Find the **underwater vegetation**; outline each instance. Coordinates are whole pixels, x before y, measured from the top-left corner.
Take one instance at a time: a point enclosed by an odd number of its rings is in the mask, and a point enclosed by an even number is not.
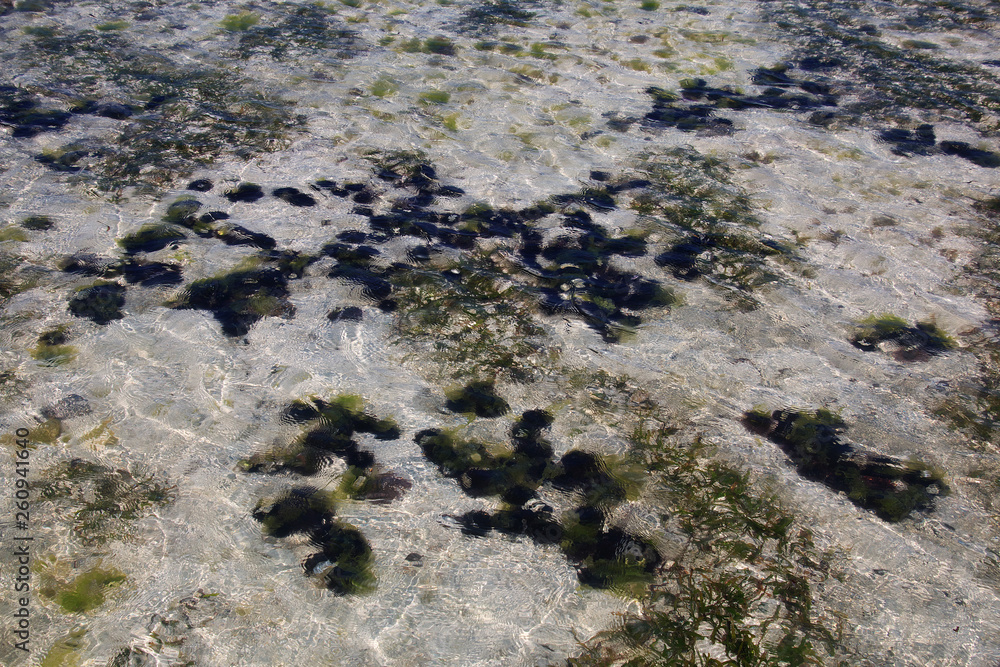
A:
[[[786,68],[780,66],[772,68],[758,68],[752,74],[752,84],[765,88],[758,95],[747,95],[730,88],[711,88],[704,79],[682,79],[680,96],[658,87],[651,87],[644,91],[653,98],[653,109],[642,118],[643,124],[650,127],[668,127],[710,136],[729,134],[734,131],[732,120],[713,115],[716,110],[732,110],[760,109],[802,111],[837,106],[838,97],[828,85],[813,81],[794,79],[786,74]],[[610,129],[623,131],[639,119],[614,117],[609,123]],[[790,88],[799,88],[801,92],[790,92]]]
[[[73,533],[85,544],[100,544],[127,534],[127,524],[145,516],[155,507],[170,503],[174,498],[175,487],[151,474],[139,473],[122,468],[112,468],[96,462],[75,458],[56,465],[43,472],[39,492],[40,500],[72,508]]]
[[[0,306],[12,297],[30,289],[37,284],[37,276],[33,276],[25,270],[31,266],[22,256],[0,249]]]
[[[643,322],[643,311],[668,309],[680,300],[668,285],[630,269],[618,259],[635,259],[650,255],[678,281],[702,278],[722,287],[740,307],[753,307],[752,291],[779,278],[767,265],[771,258],[788,262],[792,255],[784,246],[753,231],[757,223],[749,198],[729,182],[724,164],[685,149],[644,156],[638,167],[646,178],[626,178],[599,171],[585,187],[516,209],[473,203],[459,213],[435,210],[438,200],[464,196],[461,188],[441,183],[436,170],[419,151],[371,152],[375,182],[339,182],[325,177],[309,185],[316,195],[286,185],[270,192],[295,208],[316,206],[317,196],[351,200],[353,213],[366,217],[368,230],[345,230],[314,254],[278,250],[274,238],[230,221],[224,211],[201,213],[202,203],[188,195],[169,204],[160,223],[148,224],[117,241],[127,256],[157,251],[180,242],[192,242],[184,230],[231,245],[251,246],[265,252],[226,273],[191,283],[170,305],[212,311],[228,336],[243,336],[264,316],[293,317],[287,281],[301,277],[304,269],[324,255],[335,260],[327,275],[356,287],[360,295],[383,311],[397,313],[401,340],[432,343],[436,355],[451,364],[454,375],[486,380],[500,374],[523,382],[540,373],[553,354],[541,341],[544,330],[535,313],[577,317],[611,343],[633,334]],[[59,262],[64,271],[109,278],[119,276],[146,287],[181,283],[181,266],[131,258],[121,261],[78,252]],[[636,210],[641,216],[639,227],[610,232],[601,218],[622,205]],[[223,193],[233,203],[252,204],[267,196],[261,184],[243,183]],[[385,262],[378,247],[400,237],[417,241],[406,252],[407,261]],[[668,230],[673,240],[656,248],[646,240],[652,230]],[[205,192],[214,186],[206,178],[189,184],[190,191]],[[109,296],[113,288],[102,288],[97,295]]]
[[[502,416],[509,411],[509,405],[504,399],[496,394],[494,383],[486,381],[473,381],[463,387],[455,387],[444,390],[447,398],[446,408],[454,412],[465,413],[473,413],[479,417],[489,418]]]
[[[888,313],[878,316],[873,315],[858,322],[855,330],[850,339],[853,346],[866,351],[876,350],[884,343],[890,343],[897,347],[894,356],[899,360],[913,361],[926,359],[931,355],[939,354],[955,347],[957,343],[932,321],[919,322],[913,327],[903,319]]]
[[[77,30],[65,24],[56,29],[30,32],[31,40],[16,56],[17,67],[36,70],[61,90],[57,110],[19,89],[2,88],[0,95],[0,122],[16,125],[25,136],[58,130],[76,115],[93,114],[117,121],[110,138],[87,137],[40,156],[36,159],[55,170],[90,177],[101,190],[120,194],[124,187],[141,186],[150,193],[227,153],[246,159],[256,153],[281,149],[305,119],[292,113],[292,103],[265,92],[237,72],[206,63],[172,60],[166,51],[145,49],[121,31]]]
[[[438,429],[426,429],[416,434],[414,440],[428,459],[447,477],[455,479],[465,493],[474,497],[499,497],[504,504],[493,513],[477,509],[454,518],[467,536],[484,537],[493,531],[513,536],[524,535],[541,544],[558,544],[577,569],[580,582],[598,588],[628,588],[648,582],[662,559],[655,547],[641,537],[608,523],[610,512],[638,489],[634,476],[618,461],[582,450],[570,450],[557,460],[552,445],[542,436],[554,420],[550,413],[541,410],[529,410],[511,428],[511,447],[491,445],[458,437],[455,433]],[[537,497],[543,484],[558,489],[576,499],[576,507],[557,518],[552,507]]]
[[[785,409],[772,412],[756,408],[743,414],[742,422],[749,431],[765,436],[780,447],[790,458],[801,476],[822,483],[834,490],[845,493],[852,502],[889,522],[903,521],[913,511],[931,508],[936,497],[947,494],[949,490],[941,473],[918,461],[903,461],[890,457],[859,451],[839,436],[847,427],[839,416],[826,409],[819,409],[814,412]]]
[[[470,3],[456,26],[459,31],[467,34],[482,35],[492,33],[502,26],[527,27],[536,14],[523,8],[535,7],[540,4],[539,0],[520,0],[516,2],[512,0],[487,0],[483,2]]]
[[[0,88],[0,124],[11,127],[11,136],[17,138],[30,138],[44,132],[56,131],[64,127],[72,117],[71,112],[64,110],[43,108],[41,101],[35,96],[19,88],[3,84]]]
[[[30,351],[33,358],[48,366],[56,366],[68,363],[74,360],[79,351],[73,346],[68,345],[69,337],[66,324],[47,331],[42,332],[39,336],[37,345]]]
[[[878,26],[888,24],[903,30],[921,31],[932,24],[937,30],[951,26],[958,29],[988,30],[997,24],[996,14],[982,5],[958,1],[937,3],[880,3],[876,6],[856,0],[834,0],[819,4],[797,0],[782,0],[762,4],[766,20],[797,40],[799,45],[793,58],[801,69],[839,78],[838,87],[856,99],[842,111],[847,117],[907,121],[914,111],[933,112],[942,117],[977,122],[983,132],[997,133],[995,115],[1000,106],[1000,79],[987,69],[939,55],[916,40],[898,46],[883,38]]]
[[[187,238],[182,231],[172,224],[148,224],[138,230],[119,239],[117,244],[128,254],[156,252],[170,245],[176,247],[177,243]]]
[[[753,203],[747,194],[733,184],[728,167],[724,162],[688,149],[680,148],[644,156],[639,167],[651,184],[634,198],[631,207],[659,227],[672,232],[676,240],[663,252],[656,255],[655,262],[672,274],[674,278],[685,281],[700,279],[720,288],[727,299],[740,309],[751,310],[758,304],[754,293],[761,288],[780,279],[780,273],[771,260],[788,265],[797,260],[789,247],[756,231],[760,224]]]
[[[287,274],[280,269],[266,266],[250,266],[192,282],[184,288],[183,293],[170,304],[175,308],[209,310],[221,325],[224,334],[231,337],[245,336],[256,322],[266,316],[278,316],[289,317],[294,314],[294,306],[286,299],[289,295]]]
[[[379,440],[394,440],[400,438],[400,431],[394,420],[379,418],[364,411],[362,398],[352,395],[342,395],[328,401],[315,397],[293,401],[282,413],[282,422],[304,424],[308,427],[301,436],[288,445],[253,455],[239,462],[238,467],[243,472],[272,474],[287,470],[306,476],[315,474],[334,457],[342,458],[348,466],[364,470],[376,465],[374,453],[362,449],[354,439],[355,433],[369,433]]]
[[[925,123],[918,126],[913,130],[898,128],[882,131],[876,136],[880,141],[893,145],[892,152],[905,157],[920,155],[924,156],[936,154],[957,155],[983,168],[993,168],[1000,167],[1000,154],[994,152],[976,148],[966,142],[956,141],[942,141],[935,146],[936,138],[933,126]]]
[[[59,582],[49,577],[43,577],[43,581],[50,579],[40,587],[40,593],[45,597],[55,600],[66,613],[85,613],[100,606],[104,603],[109,590],[126,580],[125,574],[113,568],[103,568],[98,566],[81,574],[69,582]]]
[[[690,442],[673,436],[675,431],[657,419],[640,419],[629,438],[634,450],[645,458],[648,477],[646,492],[655,502],[665,527],[680,543],[671,561],[658,568],[639,599],[639,610],[629,609],[614,626],[583,643],[581,654],[566,661],[573,667],[604,667],[612,665],[665,665],[790,666],[822,663],[838,649],[839,627],[834,632],[830,613],[816,602],[814,588],[831,576],[831,556],[817,553],[809,530],[798,525],[773,494],[752,484],[749,475],[711,458],[709,445],[699,439]]]
[[[235,54],[238,58],[247,59],[259,54],[265,54],[276,60],[284,60],[308,53],[325,52],[343,60],[354,58],[367,50],[368,46],[356,31],[347,29],[336,17],[335,12],[321,3],[299,5],[291,4],[268,7],[268,21],[262,24],[258,16],[249,12],[229,16],[223,22],[224,29],[239,36]]]
[[[359,432],[371,433],[377,440],[392,440],[400,438],[400,430],[392,419],[381,419],[364,411],[363,399],[353,395],[341,395],[329,401],[314,397],[294,401],[282,411],[281,420],[287,423],[304,424],[307,428],[300,437],[285,447],[253,455],[239,462],[238,469],[248,473],[274,473],[288,471],[307,476],[314,474],[335,456],[344,460],[349,466],[339,485],[340,494],[349,498],[385,504],[399,497],[412,486],[409,480],[379,470],[373,453],[362,449],[352,437]],[[297,486],[284,492],[276,498],[260,500],[252,513],[267,535],[280,538],[304,532],[321,550],[302,561],[306,574],[317,576],[327,588],[338,594],[364,593],[374,587],[372,549],[363,534],[354,527],[336,520],[334,495],[308,486]]]
[[[995,452],[999,446],[1000,424],[1000,346],[991,332],[970,332],[967,350],[976,356],[979,368],[976,377],[958,384],[955,392],[934,409],[935,416],[947,422],[954,428],[968,434],[970,448]],[[978,218],[970,228],[970,233],[981,241],[979,252],[965,267],[965,276],[969,286],[983,302],[992,322],[1000,318],[1000,291],[997,287],[1000,274],[1000,194],[992,194],[973,202],[973,208],[978,214]]]
[[[97,324],[106,325],[115,320],[124,318],[124,314],[121,309],[124,305],[126,288],[122,285],[112,282],[99,282],[91,286],[82,288],[70,297],[68,306],[70,313],[78,317],[89,319]]]
[[[326,588],[339,595],[360,594],[373,590],[376,581],[372,569],[374,558],[370,543],[356,527],[336,520],[334,502],[329,495],[313,487],[297,485],[273,499],[261,499],[252,512],[253,518],[262,524],[264,534],[280,538],[301,533],[308,536],[310,543],[319,547],[319,551],[305,558],[301,564],[306,574],[317,577]]]

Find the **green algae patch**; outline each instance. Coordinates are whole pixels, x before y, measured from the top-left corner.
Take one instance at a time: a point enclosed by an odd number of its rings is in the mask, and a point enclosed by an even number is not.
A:
[[[145,224],[138,230],[119,239],[117,243],[127,254],[146,253],[160,250],[170,245],[175,246],[187,238],[181,229],[171,224]]]
[[[238,14],[232,14],[225,17],[220,22],[221,29],[231,32],[240,32],[245,31],[256,25],[260,22],[260,16],[252,12],[242,12]]]
[[[293,114],[291,103],[268,93],[235,70],[172,59],[163,52],[149,52],[118,31],[74,30],[65,28],[52,34],[35,34],[18,55],[18,63],[26,67],[37,67],[42,74],[60,82],[59,86],[82,103],[78,113],[105,113],[117,120],[109,140],[76,142],[37,157],[40,162],[61,173],[73,173],[104,191],[120,195],[125,187],[140,186],[147,194],[158,191],[222,155],[236,155],[242,158],[283,148],[305,119]],[[84,101],[109,97],[123,100],[111,113],[109,105],[89,107]],[[132,114],[134,109],[143,109],[146,114]],[[87,157],[86,170],[80,161]],[[60,119],[45,121],[50,125]],[[149,118],[155,112],[155,123]]]
[[[82,659],[81,653],[85,646],[84,638],[87,630],[82,627],[71,631],[56,641],[45,654],[40,663],[40,667],[77,667]]]
[[[421,103],[430,104],[436,104],[440,105],[447,104],[450,100],[450,92],[435,90],[433,91],[426,91],[418,94],[418,99]]]
[[[66,332],[67,327],[64,325],[40,334],[37,345],[31,351],[32,358],[47,366],[58,366],[72,362],[78,354],[77,348],[66,344],[69,338]]]
[[[919,322],[911,326],[906,320],[891,314],[870,316],[858,322],[856,327],[850,338],[850,342],[857,348],[867,351],[878,349],[883,343],[888,343],[896,347],[894,355],[898,360],[909,361],[922,360],[955,348],[957,344],[954,339],[938,327],[934,321]]]
[[[315,577],[327,589],[339,595],[354,595],[372,592],[377,584],[373,571],[374,557],[370,544],[356,527],[338,520],[334,515],[335,507],[330,494],[308,486],[294,487],[274,498],[262,499],[252,511],[253,518],[262,524],[265,533],[273,537],[282,538],[297,534],[307,534],[311,543],[320,547],[319,551],[307,557],[302,564],[307,575]]]
[[[847,425],[838,415],[826,409],[813,411],[777,410],[769,414],[762,408],[756,408],[744,414],[743,423],[748,430],[767,437],[781,448],[791,459],[800,475],[808,479],[820,482],[832,489],[846,493],[848,498],[858,506],[873,512],[886,522],[900,522],[916,510],[931,510],[936,498],[950,493],[942,472],[920,461],[904,461],[890,457],[860,451],[840,437]]]
[[[79,288],[69,299],[68,308],[70,313],[77,317],[86,318],[100,325],[109,325],[112,321],[125,318],[121,308],[124,307],[126,287],[115,282],[99,281],[92,285]]]
[[[96,30],[105,32],[110,31],[119,31],[124,30],[129,27],[129,22],[119,20],[117,21],[111,21],[99,24],[95,26]]]
[[[122,468],[112,468],[99,463],[76,458],[56,465],[42,473],[39,485],[39,496],[42,502],[52,503],[72,509],[73,532],[84,544],[102,544],[113,539],[122,539],[128,536],[130,524],[150,514],[154,508],[168,504],[175,498],[175,488],[153,474],[139,473]]]
[[[389,97],[396,94],[399,90],[399,84],[395,80],[385,76],[381,76],[373,82],[370,88],[370,92],[377,97],[382,98]]]
[[[209,310],[220,324],[224,334],[231,337],[246,336],[256,322],[265,317],[273,316],[290,317],[294,315],[294,306],[289,302],[288,278],[285,272],[277,268],[247,265],[247,268],[238,267],[230,272],[192,282],[184,289],[183,293],[169,304],[172,308]]]
[[[749,475],[712,458],[710,446],[702,440],[686,441],[674,436],[675,430],[657,419],[642,418],[628,438],[636,452],[644,456],[650,475],[645,495],[679,543],[674,549],[674,561],[657,570],[653,579],[638,596],[639,609],[626,612],[614,628],[583,642],[582,653],[566,663],[578,667],[618,664],[721,665],[789,665],[822,664],[825,657],[835,655],[839,637],[828,628],[833,616],[816,604],[814,588],[829,576],[830,556],[817,553],[808,530],[800,526],[772,493],[754,486]],[[568,530],[586,535],[587,525],[573,525]]]
[[[104,604],[107,596],[113,589],[126,580],[125,574],[114,568],[104,568],[97,566],[67,582],[61,582],[49,576],[43,578],[50,580],[42,585],[40,591],[43,596],[57,602],[65,613],[84,613],[97,608]]]
[[[28,235],[23,229],[13,226],[8,226],[0,230],[0,243],[7,242],[26,242],[30,240]]]

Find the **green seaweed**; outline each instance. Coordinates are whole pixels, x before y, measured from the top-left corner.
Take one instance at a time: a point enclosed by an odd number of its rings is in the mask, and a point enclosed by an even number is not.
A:
[[[77,348],[66,344],[68,337],[66,333],[67,326],[63,325],[39,335],[38,343],[31,351],[32,358],[41,362],[47,366],[56,366],[69,363],[75,359],[78,353]]]
[[[168,504],[175,499],[175,488],[151,474],[134,472],[123,468],[112,468],[99,463],[77,458],[57,464],[43,472],[38,495],[42,501],[69,505],[76,508],[73,512],[73,532],[84,544],[101,544],[113,539],[122,539],[128,535],[128,525],[150,514],[154,507]]]
[[[240,32],[245,31],[256,25],[260,22],[260,16],[252,12],[245,11],[238,14],[233,14],[225,16],[220,22],[220,26],[225,30],[231,32]]]
[[[336,19],[334,11],[320,3],[300,4],[287,3],[269,8],[269,19],[276,22],[272,25],[259,25],[255,22],[239,30],[240,36],[236,54],[240,58],[247,59],[258,53],[266,53],[275,60],[283,60],[301,53],[327,52],[343,60],[353,58],[365,49],[365,45],[356,32],[345,27]]]
[[[117,31],[73,30],[65,27],[58,32],[32,34],[32,41],[18,53],[19,64],[36,67],[80,100],[111,96],[128,101],[131,106],[157,113],[137,115],[120,121],[110,140],[96,145],[69,145],[42,160],[58,171],[75,172],[92,179],[101,190],[119,195],[126,186],[141,186],[151,193],[226,154],[243,157],[283,148],[305,119],[292,113],[290,102],[268,93],[235,70],[171,59],[166,52],[146,49]],[[86,171],[78,164],[83,155],[89,156]]]
[[[787,665],[822,664],[824,653],[833,657],[838,647],[838,636],[827,627],[831,615],[816,604],[814,586],[827,578],[830,565],[828,559],[817,554],[808,530],[798,525],[773,494],[755,487],[749,475],[711,458],[709,446],[701,440],[682,442],[672,436],[673,430],[656,419],[640,421],[629,438],[633,446],[646,457],[652,478],[646,492],[664,520],[683,540],[672,564],[660,569],[639,599],[640,609],[627,611],[613,629],[600,633],[583,644],[583,652],[566,663],[575,667],[660,664],[682,667],[708,665]]]
[[[932,21],[936,28],[996,25],[996,16],[983,7],[964,3],[881,3],[878,9],[855,0],[832,0],[818,5],[797,0],[784,0],[765,4],[765,18],[800,41],[797,57],[811,57],[818,53],[833,64],[831,70],[851,83],[858,99],[844,110],[858,118],[891,118],[904,121],[914,112],[932,111],[944,117],[978,123],[981,130],[995,135],[999,128],[994,120],[1000,105],[1000,79],[983,68],[940,55],[926,42],[910,39],[899,48],[882,38],[872,21],[888,19],[885,13],[896,14],[902,22],[917,25]]]
[[[939,328],[934,321],[919,322],[914,326],[910,326],[903,318],[891,314],[873,315],[859,321],[850,339],[853,346],[870,351],[878,348],[882,343],[890,342],[899,347],[895,357],[902,360],[914,360],[926,358],[928,355],[939,354],[957,346],[955,340]]]
[[[125,574],[114,568],[103,568],[99,566],[81,574],[69,582],[63,583],[54,582],[47,586],[43,586],[40,591],[42,595],[56,601],[66,613],[85,613],[103,605],[110,590],[126,580]]]
[[[118,244],[126,253],[131,254],[142,252],[153,252],[164,248],[169,245],[176,246],[178,242],[182,241],[187,238],[181,229],[171,224],[146,224],[136,231],[118,239]]]
[[[82,650],[85,645],[83,638],[88,630],[84,628],[75,628],[58,640],[51,646],[42,659],[39,667],[77,667],[80,663]]]
[[[729,165],[720,159],[703,155],[689,149],[678,148],[660,153],[645,154],[641,159],[639,168],[652,182],[651,187],[633,197],[631,208],[656,224],[674,232],[680,245],[689,244],[711,252],[710,259],[695,259],[697,255],[686,257],[680,252],[680,270],[676,252],[662,255],[656,259],[661,266],[673,267],[676,277],[689,277],[687,261],[697,268],[696,274],[722,289],[727,299],[743,310],[756,308],[757,301],[754,292],[779,280],[781,275],[771,264],[772,259],[789,264],[796,259],[787,247],[757,231],[760,222],[753,202],[747,193],[733,183]]]
[[[840,416],[824,408],[815,411],[793,410],[776,410],[769,417],[761,407],[743,414],[743,423],[749,430],[766,436],[781,447],[789,456],[802,476],[820,482],[833,489],[844,492],[858,506],[871,511],[887,522],[900,522],[916,510],[931,509],[936,498],[950,493],[942,473],[919,461],[902,461],[889,457],[858,451],[839,436],[847,428]]]
[[[462,264],[436,272],[420,269],[398,275],[394,280],[394,293],[400,305],[396,343],[427,343],[442,375],[453,378],[501,378],[522,382],[527,381],[544,371],[555,352],[546,348],[543,337],[544,329],[535,321],[533,300],[526,291],[503,280],[505,260],[497,255],[477,254]]]

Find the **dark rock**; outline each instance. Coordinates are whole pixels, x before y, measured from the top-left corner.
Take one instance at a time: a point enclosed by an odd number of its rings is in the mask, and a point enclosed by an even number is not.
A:
[[[955,155],[967,160],[978,166],[986,168],[995,168],[1000,167],[1000,154],[994,152],[978,149],[965,142],[957,141],[942,141],[940,145],[942,152],[948,155]]]
[[[471,412],[480,417],[491,418],[502,416],[509,411],[509,406],[505,400],[497,395],[493,383],[485,381],[474,381],[463,387],[457,387],[445,391],[447,397],[446,408],[454,412],[466,413]]]
[[[264,196],[262,188],[258,185],[251,183],[242,183],[237,188],[226,191],[224,195],[230,202],[245,202],[252,203],[257,201]]]
[[[332,322],[342,321],[359,322],[363,320],[363,311],[357,307],[349,307],[345,308],[338,308],[331,311],[326,317]]]
[[[108,325],[111,321],[124,318],[124,313],[120,310],[124,306],[126,288],[116,283],[94,285],[81,289],[72,296],[69,302],[69,311],[76,316],[90,319],[97,324]]]
[[[117,120],[125,120],[131,117],[134,113],[133,109],[129,106],[118,103],[106,103],[98,105],[94,110],[93,113],[99,116]]]
[[[121,265],[122,274],[128,283],[138,283],[145,287],[180,284],[183,280],[180,266],[176,264],[169,264],[158,262],[146,262],[139,260],[132,260]]]
[[[71,394],[64,397],[54,404],[42,408],[41,413],[45,419],[67,419],[88,414],[93,412],[88,400],[83,396],[76,394]],[[54,344],[63,344],[61,343],[51,343]]]
[[[272,195],[281,199],[293,206],[302,207],[308,207],[316,205],[316,200],[310,195],[292,187],[284,187],[273,190]]]

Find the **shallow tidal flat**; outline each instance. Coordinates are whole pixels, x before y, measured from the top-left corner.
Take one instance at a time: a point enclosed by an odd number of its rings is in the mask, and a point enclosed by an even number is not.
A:
[[[354,0],[247,4],[17,0],[0,12],[0,338],[0,423],[3,553],[30,535],[29,590],[19,590],[15,557],[0,560],[0,663],[14,665],[741,665],[996,666],[1000,661],[1000,388],[996,244],[1000,222],[1000,29],[995,2],[558,2]],[[18,451],[30,452],[29,521],[17,516]],[[28,645],[10,620],[24,607],[31,613]]]

